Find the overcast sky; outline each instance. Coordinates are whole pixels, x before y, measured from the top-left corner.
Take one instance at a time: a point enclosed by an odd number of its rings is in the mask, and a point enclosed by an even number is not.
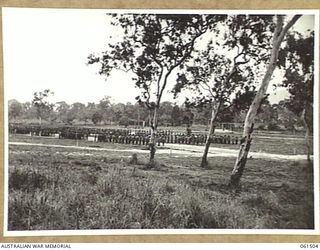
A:
[[[97,102],[105,96],[111,96],[115,102],[135,102],[134,98],[138,95],[139,91],[135,89],[131,79],[132,75],[121,71],[115,72],[105,82],[105,77],[98,74],[98,65],[86,65],[88,54],[104,51],[109,37],[116,33],[115,27],[108,26],[107,10],[45,9],[3,8],[3,40],[4,62],[4,79],[6,100],[15,99],[21,102],[31,101],[34,92],[48,88],[54,92],[53,102],[64,101],[70,104],[76,102]],[[294,28],[303,33],[308,29],[314,30],[314,15],[305,15],[296,23]],[[285,91],[280,89],[270,95],[270,101],[275,102],[285,97]],[[280,74],[276,74],[275,82],[279,81]],[[168,95],[164,100],[173,100]]]

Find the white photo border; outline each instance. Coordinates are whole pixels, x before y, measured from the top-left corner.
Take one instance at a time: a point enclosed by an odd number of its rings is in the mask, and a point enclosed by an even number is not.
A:
[[[315,15],[315,20],[314,28],[315,32],[315,56],[314,61],[315,65],[314,104],[314,112],[313,116],[314,130],[313,144],[314,150],[314,163],[313,161],[314,173],[314,229],[306,229],[302,230],[298,229],[113,229],[95,230],[97,229],[87,230],[47,230],[39,231],[35,230],[25,231],[8,231],[8,157],[9,153],[8,138],[8,99],[6,93],[6,74],[5,61],[6,51],[3,49],[4,67],[3,65],[4,82],[3,86],[4,100],[4,189],[4,199],[3,236],[7,237],[12,236],[75,236],[88,235],[92,236],[109,235],[117,236],[124,235],[192,235],[210,234],[215,235],[227,234],[234,235],[320,235],[320,221],[319,208],[320,204],[319,189],[319,89],[319,16],[320,10],[315,9],[295,10],[291,9],[275,10],[229,10],[225,9],[221,10],[211,10],[205,9],[201,10],[173,9],[86,9],[73,8],[71,9],[57,8],[48,8],[48,10],[55,10],[59,11],[68,10],[83,11],[103,13],[155,13],[178,14],[254,14],[258,15],[269,14],[277,14],[292,15],[296,14]],[[23,7],[2,7],[2,16],[5,11],[15,8],[21,8]],[[2,18],[3,28],[3,35],[5,27],[3,18]],[[4,38],[3,40],[3,47],[5,49]],[[32,10],[33,8],[23,8]],[[39,9],[47,9],[45,8],[36,8]]]

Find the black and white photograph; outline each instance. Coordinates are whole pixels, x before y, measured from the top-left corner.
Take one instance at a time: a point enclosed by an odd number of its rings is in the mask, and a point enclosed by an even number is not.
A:
[[[285,233],[306,235],[319,233],[319,126],[318,122],[319,66],[319,11],[311,10],[279,11],[139,10],[19,8],[2,8],[5,116],[5,192],[4,231],[6,235],[143,234],[162,233],[211,234],[222,233],[263,234]]]

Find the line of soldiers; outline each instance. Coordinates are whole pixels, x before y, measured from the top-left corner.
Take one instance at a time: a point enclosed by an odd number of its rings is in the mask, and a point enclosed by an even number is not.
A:
[[[38,125],[23,125],[9,124],[9,132],[12,133],[48,136],[54,136],[65,139],[89,140],[90,139],[95,142],[105,142],[126,144],[147,145],[150,141],[150,131],[143,129],[104,129],[100,128],[78,127],[69,126],[59,127],[53,126],[41,127]],[[202,145],[207,141],[207,134],[196,133],[192,134],[188,133],[180,133],[170,130],[158,130],[156,136],[157,145],[165,145],[165,143],[183,144],[198,145]],[[213,135],[210,139],[211,143],[222,144],[238,144],[239,140],[237,136],[223,134],[225,135]]]
[[[90,135],[96,138],[94,141],[101,142],[119,143],[124,144],[147,145],[150,141],[150,133],[140,134],[129,134],[125,135],[119,134],[111,134],[105,133],[107,134],[100,134]],[[177,134],[173,134],[169,136],[159,133],[156,137],[156,139],[158,146],[163,145],[164,147],[165,143],[178,144],[202,145],[206,142],[208,136],[201,134],[193,134],[189,135],[181,133]],[[237,136],[225,135],[215,135],[210,138],[211,143],[222,144],[238,144],[239,140]]]

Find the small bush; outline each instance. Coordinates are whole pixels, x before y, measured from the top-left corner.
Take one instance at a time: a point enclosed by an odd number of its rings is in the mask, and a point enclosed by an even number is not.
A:
[[[130,162],[129,160],[129,164],[136,165],[138,164],[138,158],[136,153],[134,153],[131,157]]]
[[[10,172],[9,179],[9,189],[21,190],[25,190],[32,191],[36,189],[40,189],[43,190],[51,184],[51,180],[47,178],[47,176],[38,172],[39,171],[31,171],[33,170],[15,168],[14,170]]]
[[[171,185],[170,185],[168,181],[167,181],[165,185],[164,186],[164,191],[168,193],[174,193],[175,192],[175,188]]]
[[[80,160],[77,160],[73,161],[74,166],[75,165],[84,166],[97,166],[98,164],[94,161],[87,160],[83,160],[79,161]]]
[[[98,180],[98,177],[93,173],[84,172],[82,176],[81,177],[82,182],[84,182],[85,184],[85,182],[91,185],[96,185]]]
[[[271,123],[267,125],[267,129],[273,131],[279,131],[282,129],[279,127],[280,126],[274,123]]]
[[[246,204],[249,207],[254,209],[260,213],[263,214],[269,214],[271,213],[275,215],[281,213],[282,208],[279,204],[279,202],[278,198],[275,193],[274,194],[271,190],[265,193],[250,195],[242,199],[242,203]]]

